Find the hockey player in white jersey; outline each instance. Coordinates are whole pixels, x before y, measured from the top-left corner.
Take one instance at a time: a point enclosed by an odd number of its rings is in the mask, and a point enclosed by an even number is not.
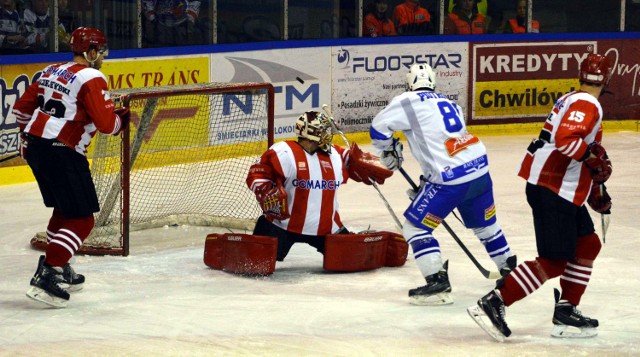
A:
[[[485,146],[479,139],[467,131],[462,108],[442,94],[435,92],[435,73],[428,64],[413,64],[407,74],[408,91],[397,96],[373,119],[370,134],[374,147],[381,152],[381,162],[391,170],[397,170],[403,163],[403,144],[392,135],[400,130],[407,139],[411,152],[420,165],[422,171],[420,192],[410,194],[415,196],[404,214],[406,221],[403,226],[403,234],[412,248],[415,260],[426,281],[426,285],[409,290],[410,303],[418,305],[436,305],[453,303],[448,275],[448,261],[443,263],[439,243],[432,233],[452,211],[457,208],[466,227],[471,229],[485,247],[487,252],[504,276],[516,265],[516,260],[496,219],[496,212]]]

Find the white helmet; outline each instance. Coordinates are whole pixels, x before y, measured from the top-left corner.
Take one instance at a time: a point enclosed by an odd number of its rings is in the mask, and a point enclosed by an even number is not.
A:
[[[407,73],[407,83],[409,90],[414,91],[419,89],[423,89],[434,90],[436,84],[435,73],[431,67],[431,66],[425,63],[418,64],[413,64],[410,68],[409,73]]]
[[[295,127],[295,131],[298,136],[309,140],[318,143],[320,149],[326,152],[330,152],[332,140],[333,136],[331,132],[331,124],[330,119],[320,112],[314,111],[307,111],[298,117]]]

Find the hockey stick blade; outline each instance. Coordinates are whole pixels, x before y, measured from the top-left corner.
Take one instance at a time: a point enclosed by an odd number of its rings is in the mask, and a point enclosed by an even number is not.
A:
[[[484,268],[477,260],[451,228],[443,218],[442,224],[448,232],[472,262],[485,278],[494,280],[501,278],[501,274],[497,271],[490,271]],[[411,186],[413,190],[417,192],[419,188],[405,170],[401,167],[398,169]]]

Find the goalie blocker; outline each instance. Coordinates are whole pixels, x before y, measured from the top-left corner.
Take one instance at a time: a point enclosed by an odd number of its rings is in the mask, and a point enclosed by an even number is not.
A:
[[[376,232],[363,234],[343,234],[326,236],[323,267],[326,271],[345,272],[353,272],[371,270],[385,266],[390,267],[397,267],[405,264],[408,252],[408,245],[401,235],[391,232]],[[277,252],[277,238],[266,236],[260,236],[226,233],[228,234],[210,234],[206,237],[204,253],[204,264],[211,268],[237,274],[256,275],[269,275],[274,272]]]

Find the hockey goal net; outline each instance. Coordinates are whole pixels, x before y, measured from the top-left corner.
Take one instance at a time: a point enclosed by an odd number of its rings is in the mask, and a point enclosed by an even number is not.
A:
[[[273,85],[266,83],[206,83],[202,84],[125,89],[110,91],[117,105],[128,106],[131,111],[131,126],[119,136],[96,135],[90,154],[91,169],[102,210],[95,214],[95,227],[78,253],[90,254],[129,255],[130,232],[169,225],[188,225],[213,226],[251,230],[261,211],[252,192],[246,187],[245,180],[248,169],[273,142],[274,98]],[[47,243],[46,233],[40,232],[32,240],[32,245],[42,249]]]

